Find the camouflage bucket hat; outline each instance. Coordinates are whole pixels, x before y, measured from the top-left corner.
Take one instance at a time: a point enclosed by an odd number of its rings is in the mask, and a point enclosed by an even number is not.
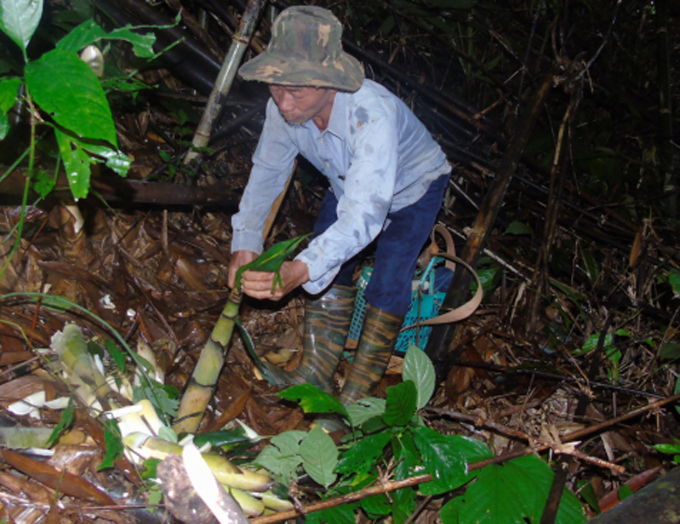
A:
[[[361,87],[364,76],[363,68],[358,60],[343,51],[341,41],[342,27],[339,21],[328,9],[312,6],[293,6],[282,11],[273,24],[271,41],[265,51],[242,66],[238,72],[244,80],[254,80],[272,84],[324,87],[353,92]]]

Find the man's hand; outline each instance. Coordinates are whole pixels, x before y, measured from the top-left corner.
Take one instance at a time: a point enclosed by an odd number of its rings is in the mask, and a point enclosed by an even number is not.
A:
[[[251,262],[257,258],[258,254],[254,252],[245,250],[241,250],[233,253],[228,268],[228,287],[233,288],[235,284],[236,274],[240,267]]]
[[[296,288],[309,280],[309,275],[307,266],[301,261],[296,260],[289,262],[284,262],[279,270],[282,286],[277,285],[272,293],[275,276],[273,272],[246,271],[242,274],[241,283],[243,292],[248,295],[260,299],[279,300]]]

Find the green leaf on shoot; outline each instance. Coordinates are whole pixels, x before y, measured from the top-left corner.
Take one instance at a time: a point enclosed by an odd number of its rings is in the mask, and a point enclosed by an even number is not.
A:
[[[117,459],[122,456],[124,447],[122,442],[120,430],[115,420],[111,419],[105,419],[103,422],[104,427],[105,447],[105,455],[101,463],[97,468],[97,470],[112,468]]]
[[[46,446],[49,447],[56,442],[62,432],[70,427],[73,421],[75,413],[75,406],[71,397],[66,408],[63,412],[57,425],[54,429],[47,442],[46,441]]]
[[[425,406],[433,394],[435,387],[435,370],[431,360],[421,349],[414,345],[410,345],[404,358],[402,376],[404,381],[412,381],[416,387],[417,393],[416,409],[420,410]]]
[[[346,408],[350,421],[353,426],[357,427],[369,420],[376,417],[380,417],[385,413],[386,400],[373,397],[367,397],[347,406]]]
[[[288,431],[275,436],[270,441],[270,445],[264,448],[256,458],[254,462],[270,471],[283,485],[288,485],[295,476],[295,471],[301,464],[303,459],[300,455],[300,444],[302,439],[306,437],[307,433],[303,431]]]
[[[491,453],[487,446],[477,440],[455,435],[443,435],[427,427],[422,427],[414,430],[414,438],[415,444],[419,451],[427,471],[434,478],[434,484],[424,487],[427,494],[442,493],[458,487],[467,481],[468,463],[492,457]]]
[[[0,29],[8,36],[25,52],[26,49],[41,19],[43,10],[43,0],[0,0]]]
[[[521,522],[539,522],[548,496],[554,473],[544,461],[532,454],[508,462],[501,466],[495,465],[488,466],[479,471],[475,481],[470,484],[463,496],[452,500],[443,507],[440,514],[443,524],[466,523],[476,522],[490,524],[507,524]],[[581,505],[578,499],[565,487],[557,515],[556,524],[580,524],[586,520],[581,511]]]
[[[367,472],[376,465],[382,456],[385,446],[389,443],[392,438],[391,434],[385,432],[367,436],[359,440],[352,446],[343,452],[336,469],[337,473],[341,474],[358,473],[363,473]]]
[[[305,516],[305,520],[306,524],[355,524],[355,513],[359,503],[351,503],[334,507],[311,513]]]
[[[30,62],[25,68],[26,82],[29,92],[41,109],[48,113],[58,124],[81,137],[94,140],[103,140],[117,148],[117,137],[110,107],[98,78],[86,63],[79,58],[77,54],[57,48],[42,55],[38,60]]]
[[[300,444],[300,454],[303,460],[302,465],[307,474],[317,483],[327,488],[336,480],[337,476],[334,472],[336,466],[338,462],[338,449],[330,436],[322,429],[321,425],[316,425],[307,435]]]
[[[417,394],[415,383],[410,380],[406,381],[391,387],[387,388],[387,393],[385,413],[382,418],[385,423],[390,426],[402,426],[407,424],[411,419],[416,410]]]
[[[104,345],[112,359],[116,365],[119,371],[123,371],[125,368],[125,363],[127,355],[125,352],[121,351],[113,341],[107,339],[104,341]]]
[[[345,408],[333,395],[323,392],[317,387],[310,384],[301,384],[292,386],[278,393],[277,396],[284,399],[298,403],[305,413],[338,413],[346,417],[348,416]]]

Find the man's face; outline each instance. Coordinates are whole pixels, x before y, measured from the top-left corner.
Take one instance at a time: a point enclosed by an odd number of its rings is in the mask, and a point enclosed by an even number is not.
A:
[[[333,90],[329,89],[305,86],[301,87],[295,86],[284,86],[275,84],[270,86],[271,95],[284,119],[289,123],[294,124],[302,124],[327,111],[332,104],[333,98],[332,94]]]

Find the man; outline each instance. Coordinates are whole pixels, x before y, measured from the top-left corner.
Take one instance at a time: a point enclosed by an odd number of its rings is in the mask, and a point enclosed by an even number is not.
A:
[[[276,197],[282,192],[298,153],[308,159],[330,181],[330,188],[323,201],[310,245],[280,270],[283,285],[272,291],[273,273],[247,271],[242,274],[242,291],[255,298],[278,300],[299,286],[315,297],[306,302],[302,361],[293,373],[275,372],[283,383],[312,383],[324,390],[332,392],[332,378],[343,351],[352,316],[355,291],[353,287],[354,257],[376,240],[374,269],[365,293],[367,308],[359,346],[340,398],[345,405],[372,394],[383,375],[411,300],[411,283],[419,254],[434,224],[451,169],[441,149],[405,104],[383,87],[367,79],[359,62],[341,49],[341,24],[330,11],[314,6],[298,6],[285,9],[273,24],[271,41],[266,51],[240,68],[239,74],[245,79],[269,83],[271,95],[262,134],[253,158],[253,169],[237,214],[233,218],[232,258],[229,269],[229,285],[233,287],[237,268],[253,260],[261,252],[264,222]]]

